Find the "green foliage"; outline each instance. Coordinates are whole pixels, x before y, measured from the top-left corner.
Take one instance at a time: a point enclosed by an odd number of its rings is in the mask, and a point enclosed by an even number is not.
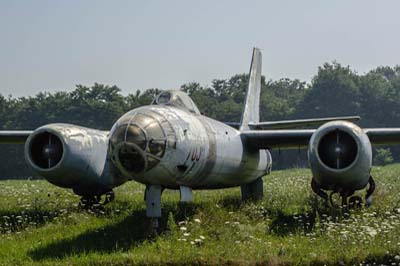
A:
[[[359,77],[348,68],[350,67],[343,67],[335,62],[331,64],[325,63],[323,67],[319,67],[318,74],[313,79],[311,85],[299,107],[301,114],[308,117],[319,116],[336,116],[354,114],[358,114],[360,105],[359,102]]]
[[[376,148],[376,153],[373,160],[374,165],[378,165],[383,166],[388,164],[393,163],[393,158],[391,152],[389,148],[378,148],[377,150]]]
[[[150,234],[149,225],[143,200],[144,186],[133,181],[116,188],[116,200],[95,212],[78,208],[79,197],[68,190],[56,187],[43,180],[29,181],[0,181],[0,265],[177,265],[368,265],[397,265],[400,252],[400,187],[398,183],[399,164],[373,168],[372,173],[378,185],[374,198],[374,204],[368,208],[348,210],[344,209],[326,209],[310,188],[311,172],[306,169],[295,169],[275,172],[264,178],[265,198],[259,202],[243,204],[240,199],[240,188],[196,191],[193,204],[179,204],[179,191],[164,190],[162,216],[160,221],[161,231],[159,235]]]
[[[171,211],[168,215],[167,225],[168,231],[169,229],[170,234],[177,235],[178,231],[178,228],[176,223],[175,220],[174,216],[172,212]]]

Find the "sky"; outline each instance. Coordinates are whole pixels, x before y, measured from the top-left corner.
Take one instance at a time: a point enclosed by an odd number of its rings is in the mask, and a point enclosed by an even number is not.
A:
[[[317,0],[289,1],[241,1],[227,0],[177,1],[173,0],[163,1],[102,1],[80,0],[58,1],[50,0],[14,1],[0,0],[0,95],[31,96],[44,91],[52,92],[63,90],[72,91],[77,83],[88,86],[96,82],[120,87],[124,95],[148,88],[175,89],[188,82],[198,82],[204,86],[210,85],[213,79],[225,79],[237,74],[248,72],[252,47],[257,46],[263,50],[263,74],[268,79],[290,78],[310,81],[322,64],[336,60],[343,65],[348,65],[361,74],[381,65],[394,66],[400,64],[400,1],[346,0],[327,1]]]

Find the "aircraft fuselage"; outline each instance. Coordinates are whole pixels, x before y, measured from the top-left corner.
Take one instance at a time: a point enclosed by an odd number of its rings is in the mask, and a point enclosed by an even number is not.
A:
[[[242,185],[248,183],[269,172],[272,164],[270,152],[263,150],[249,150],[244,147],[238,130],[225,124],[202,115],[191,113],[172,106],[149,105],[135,109],[122,116],[116,123],[110,133],[113,161],[117,168],[129,179],[133,179],[141,183],[151,185],[158,184],[168,188],[177,188],[185,186],[195,189],[209,188],[222,188]],[[152,146],[156,141],[160,143],[156,153],[152,152]]]

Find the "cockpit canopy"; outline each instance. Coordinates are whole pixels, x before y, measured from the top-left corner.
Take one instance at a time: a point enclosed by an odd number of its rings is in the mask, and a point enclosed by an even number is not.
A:
[[[196,105],[193,101],[185,92],[177,90],[168,90],[162,92],[156,96],[152,103],[152,105],[162,105],[171,106],[185,110],[191,112],[191,113],[200,114],[200,112]]]

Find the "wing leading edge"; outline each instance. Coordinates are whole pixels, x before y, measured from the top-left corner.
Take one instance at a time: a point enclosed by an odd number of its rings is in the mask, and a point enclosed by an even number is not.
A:
[[[33,131],[25,130],[1,130],[0,133],[0,144],[24,144],[27,138],[31,135]]]
[[[372,144],[376,145],[395,144],[400,144],[400,128],[366,128],[368,129],[363,129],[369,138]]]
[[[249,126],[252,129],[286,129],[304,127],[308,127],[312,126],[317,127],[327,122],[339,120],[348,121],[352,122],[360,120],[360,116],[345,116],[343,117],[332,117],[320,118],[302,119],[292,120],[272,121],[268,122],[250,123]]]

